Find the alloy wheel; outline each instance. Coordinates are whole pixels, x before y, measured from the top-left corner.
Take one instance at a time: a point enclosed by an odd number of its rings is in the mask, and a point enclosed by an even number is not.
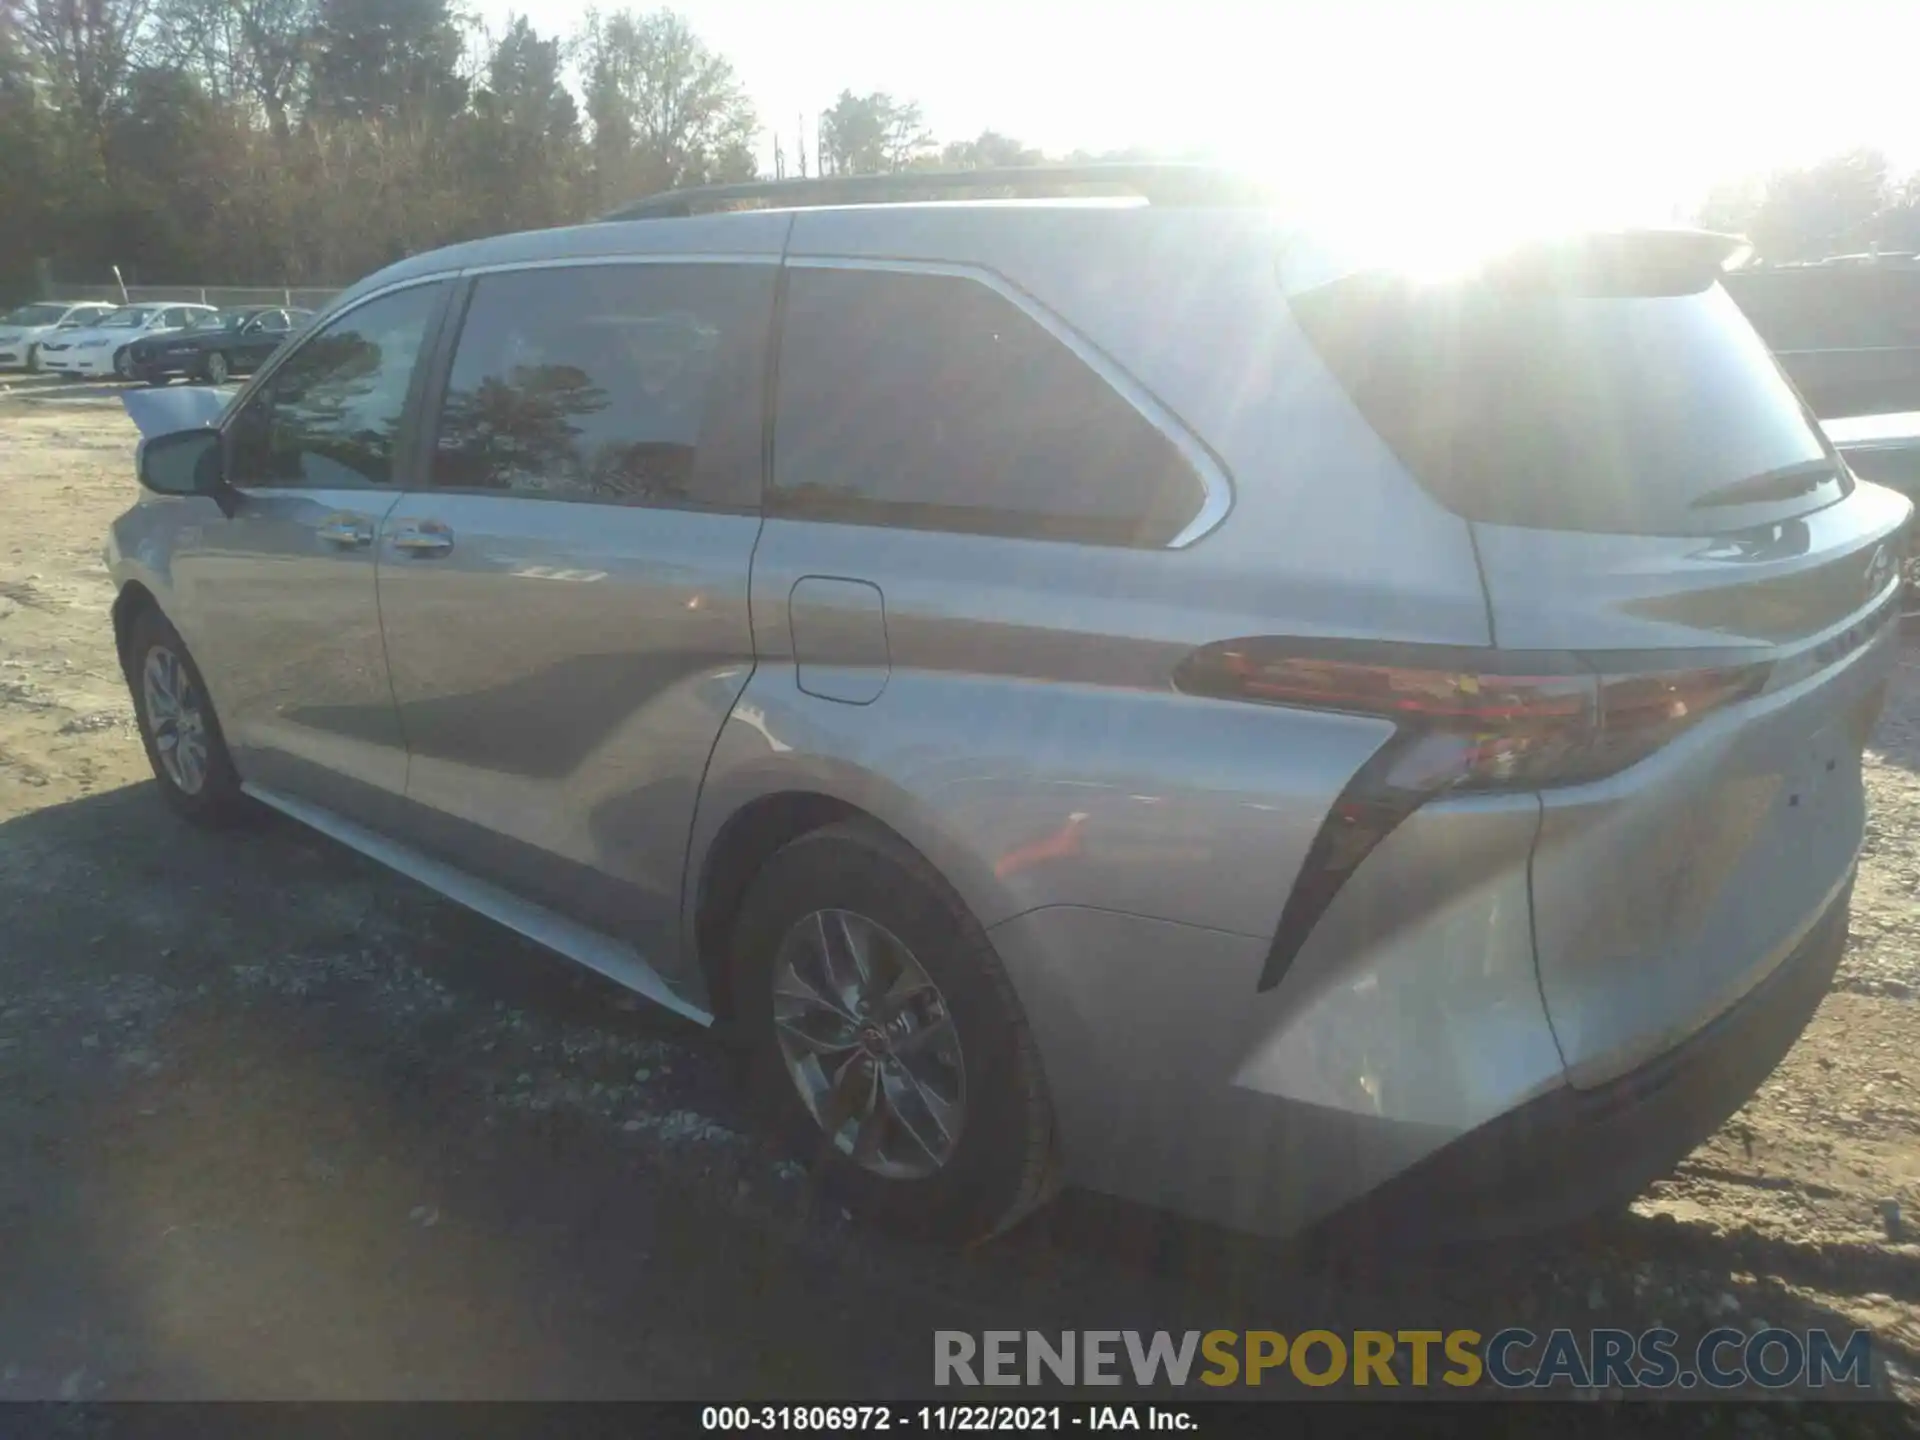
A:
[[[863,1168],[887,1178],[922,1178],[942,1168],[953,1156],[965,1119],[966,1085],[961,1041],[942,993],[903,942],[876,922],[851,910],[825,909],[808,914],[789,928],[776,953],[772,975],[773,1027],[789,1076],[809,1113],[839,1151]]]
[[[183,662],[171,649],[157,644],[147,652],[142,678],[147,724],[162,768],[171,782],[185,795],[198,795],[206,781],[209,749],[204,705]]]
[[[229,367],[225,356],[221,352],[215,351],[209,355],[206,366],[209,380],[215,384],[224,383],[229,376]]]

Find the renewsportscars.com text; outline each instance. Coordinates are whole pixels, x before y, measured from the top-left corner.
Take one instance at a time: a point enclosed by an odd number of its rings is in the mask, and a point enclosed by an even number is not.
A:
[[[1487,1383],[1501,1388],[1614,1387],[1631,1390],[1757,1387],[1872,1388],[1870,1333],[1858,1329],[1838,1339],[1825,1330],[1795,1331],[1771,1328],[1751,1334],[1730,1327],[1710,1330],[1688,1345],[1674,1330],[1555,1329],[1543,1334],[1512,1326],[1484,1336],[1479,1330],[1308,1330],[1290,1335],[1275,1331],[935,1331],[933,1380],[937,1386],[1099,1385],[1253,1387],[1268,1385],[1467,1388]]]

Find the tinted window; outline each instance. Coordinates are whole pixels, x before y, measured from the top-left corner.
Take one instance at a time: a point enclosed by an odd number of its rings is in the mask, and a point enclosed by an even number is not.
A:
[[[481,277],[476,283],[449,376],[435,453],[434,478],[440,486],[584,501],[753,507],[759,504],[766,338],[773,297],[774,267],[759,265],[626,265],[528,270]]]
[[[231,425],[233,473],[238,484],[354,488],[391,484],[395,450],[415,366],[441,291],[438,285],[421,285],[376,299],[347,312],[314,334],[273,373]]]
[[[1840,497],[1844,483],[1809,415],[1754,330],[1720,285],[1688,294],[1597,297],[1531,293],[1475,284],[1423,285],[1376,275],[1355,277],[1294,298],[1293,310],[1322,357],[1375,429],[1440,502],[1469,519],[1522,526],[1615,533],[1700,534],[1787,519]]]
[[[790,272],[780,365],[774,468],[782,501],[802,514],[896,525],[1127,544],[1163,544],[1190,522],[1204,497],[1198,477],[1170,441],[1064,344],[1013,304],[981,283],[965,278],[797,268]]]

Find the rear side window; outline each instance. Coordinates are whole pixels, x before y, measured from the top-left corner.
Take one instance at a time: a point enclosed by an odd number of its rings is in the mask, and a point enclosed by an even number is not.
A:
[[[1129,545],[1165,544],[1194,518],[1204,498],[1201,480],[1174,444],[1074,352],[1020,308],[984,284],[964,277],[800,267],[790,269],[782,337],[774,450],[777,499],[786,513],[863,523]]]
[[[1747,320],[1719,284],[1687,294],[1579,296],[1462,284],[1426,285],[1365,274],[1292,298],[1293,311],[1326,363],[1376,431],[1439,501],[1469,520],[1534,528],[1638,534],[1706,534],[1791,518],[1842,497],[1848,484],[1808,412]]]
[[[732,508],[757,508],[763,459],[763,389],[776,268],[757,264],[624,264],[540,269],[483,276],[476,282],[448,379],[434,458],[434,484],[446,488],[589,502]]]

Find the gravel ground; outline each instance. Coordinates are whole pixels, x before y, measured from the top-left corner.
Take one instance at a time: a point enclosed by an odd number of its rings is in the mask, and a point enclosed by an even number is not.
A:
[[[271,819],[241,837],[202,836],[172,821],[153,792],[111,649],[100,537],[131,496],[132,427],[110,407],[0,402],[0,955],[0,1398],[916,1396],[929,1386],[934,1328],[1477,1328],[1668,1324],[1690,1338],[1717,1323],[1873,1329],[1879,1394],[1909,1399],[1920,1364],[1920,1064],[1920,648],[1910,647],[1868,760],[1873,815],[1841,978],[1799,1045],[1742,1114],[1622,1217],[1554,1242],[1453,1263],[1406,1265],[1246,1243],[1074,1194],[1000,1244],[960,1255],[859,1232],[751,1133],[729,1062],[697,1032],[320,838]],[[1833,1425],[1786,1409],[1775,1424],[1816,1436]]]

